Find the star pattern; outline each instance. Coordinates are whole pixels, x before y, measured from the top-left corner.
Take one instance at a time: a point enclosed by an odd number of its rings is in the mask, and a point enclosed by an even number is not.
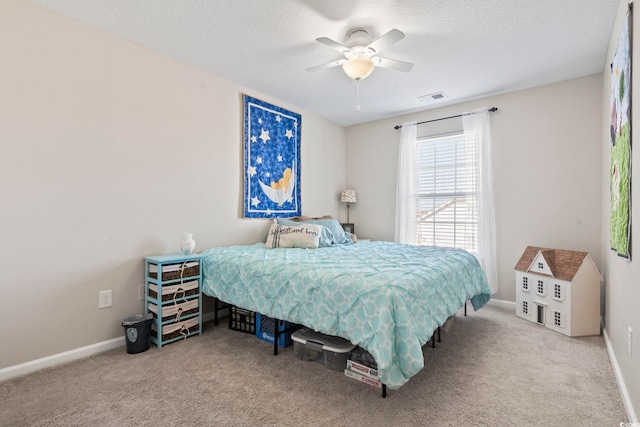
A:
[[[262,129],[262,130],[261,134],[259,138],[263,140],[263,143],[265,143],[269,140],[271,139],[269,135],[269,131],[267,130]]]

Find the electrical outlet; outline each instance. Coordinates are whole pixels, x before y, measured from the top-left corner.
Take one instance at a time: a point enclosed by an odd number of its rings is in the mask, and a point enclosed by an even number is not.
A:
[[[145,285],[143,284],[144,285],[139,285],[138,290],[138,300],[140,301],[144,300],[145,294]]]
[[[630,356],[632,355],[632,351],[633,345],[632,346],[633,332],[631,328],[632,327],[628,327],[627,342],[627,346],[628,352]]]
[[[99,307],[100,309],[110,307],[112,306],[112,290],[107,290],[103,291],[99,291]]]

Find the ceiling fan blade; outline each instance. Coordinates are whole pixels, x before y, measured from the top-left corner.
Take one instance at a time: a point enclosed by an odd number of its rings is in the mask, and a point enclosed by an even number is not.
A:
[[[306,69],[307,72],[313,72],[324,69],[330,68],[341,65],[345,62],[346,62],[346,59],[338,59],[340,60],[333,61],[329,63],[317,66],[311,67]]]
[[[373,57],[372,60],[378,67],[386,68],[401,71],[406,72],[411,71],[415,64],[402,61],[387,58],[377,57]]]
[[[404,33],[396,29],[391,30],[368,45],[367,48],[372,49],[375,53],[379,52],[384,49],[399,41],[405,37]]]
[[[326,37],[320,37],[315,40],[319,42],[344,54],[345,54],[351,51],[351,49],[332,40]]]

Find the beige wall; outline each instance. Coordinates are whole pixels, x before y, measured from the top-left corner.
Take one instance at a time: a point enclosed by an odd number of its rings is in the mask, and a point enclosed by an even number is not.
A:
[[[347,186],[358,190],[358,202],[350,211],[358,235],[374,239],[394,240],[395,192],[399,133],[393,126],[412,120],[420,121],[449,116],[483,107],[498,107],[499,111],[492,114],[493,156],[497,233],[499,289],[494,298],[515,302],[514,267],[525,246],[532,245],[588,251],[600,266],[601,182],[601,128],[602,82],[600,74],[555,84],[501,95],[447,107],[359,125],[347,128]]]
[[[5,367],[123,336],[122,319],[143,310],[137,298],[137,286],[143,283],[143,256],[177,251],[182,232],[193,232],[198,250],[221,245],[254,243],[265,238],[269,221],[241,219],[242,167],[242,92],[302,113],[302,172],[301,181],[303,212],[308,215],[339,214],[338,195],[345,183],[345,129],[305,111],[146,50],[135,45],[20,0],[0,1],[0,51],[3,55],[0,76],[0,201],[0,235],[4,244],[0,245],[0,338],[4,344],[0,356],[0,369]],[[98,291],[113,289],[113,308],[98,310]]]
[[[631,122],[634,129],[632,133],[632,207],[631,211],[632,221],[631,262],[618,257],[610,248],[609,218],[610,210],[609,172],[610,166],[610,145],[609,126],[611,114],[611,89],[609,65],[612,61],[626,12],[628,1],[621,1],[618,15],[609,46],[602,87],[603,97],[602,120],[604,124],[601,139],[602,175],[601,184],[603,197],[601,206],[602,214],[602,258],[606,297],[605,304],[605,327],[631,402],[636,413],[640,410],[640,319],[640,247],[637,243],[640,239],[640,209],[637,203],[640,199],[640,151],[636,148],[640,146],[640,110],[638,101],[640,92],[640,71],[637,66],[632,67],[632,115]],[[635,65],[640,55],[640,17],[636,9],[634,19],[633,56]],[[632,327],[633,341],[632,356],[627,352],[627,327]]]

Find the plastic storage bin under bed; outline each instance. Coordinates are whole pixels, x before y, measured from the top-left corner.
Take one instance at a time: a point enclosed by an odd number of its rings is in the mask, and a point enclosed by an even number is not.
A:
[[[338,371],[345,371],[348,358],[356,346],[347,340],[340,337],[325,335],[306,328],[301,328],[293,333],[291,337],[294,343],[294,353],[298,359],[309,361],[316,361],[324,364],[326,368]]]

